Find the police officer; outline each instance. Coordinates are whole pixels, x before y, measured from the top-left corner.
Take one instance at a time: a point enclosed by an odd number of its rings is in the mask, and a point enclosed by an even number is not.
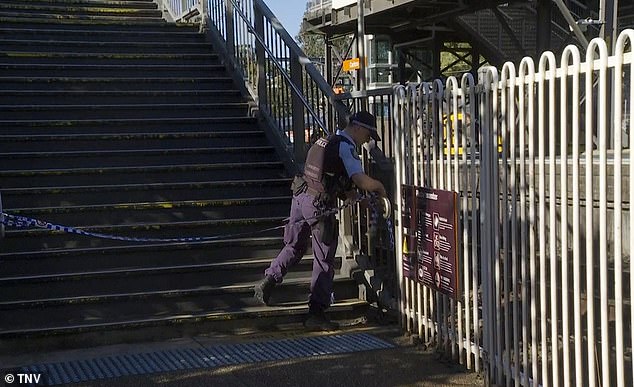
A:
[[[263,304],[268,304],[271,293],[276,284],[281,283],[289,268],[301,260],[307,249],[311,234],[314,257],[310,289],[309,314],[304,324],[309,330],[330,330],[337,329],[338,325],[330,321],[324,312],[331,302],[334,272],[334,260],[338,242],[338,229],[334,213],[324,216],[318,215],[336,207],[336,199],[354,199],[358,196],[355,188],[378,193],[381,197],[386,197],[386,192],[382,183],[365,174],[356,148],[372,138],[379,142],[375,116],[365,111],[360,111],[349,117],[349,122],[345,129],[327,137],[319,139],[309,150],[302,175],[298,175],[293,182],[293,196],[289,220],[284,232],[284,247],[266,270],[264,279],[254,286],[254,297]]]

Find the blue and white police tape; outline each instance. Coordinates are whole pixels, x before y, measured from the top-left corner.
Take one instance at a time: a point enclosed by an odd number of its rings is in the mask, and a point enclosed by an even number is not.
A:
[[[9,214],[1,211],[1,200],[0,203],[0,223],[4,235],[4,226],[21,229],[32,229],[34,228],[48,230],[52,232],[61,232],[102,239],[143,243],[187,243],[211,241],[246,236],[250,236],[284,228],[285,225],[276,226],[255,231],[211,236],[203,236],[172,238],[152,238],[130,237],[87,231],[79,228],[51,223],[46,221],[28,217]],[[336,213],[345,208],[353,205],[367,198],[366,196],[361,196],[355,200],[345,203],[340,206],[316,215],[311,218],[302,221],[308,221],[332,214]],[[387,205],[382,206],[384,211],[383,216],[388,219],[385,210],[390,208],[388,200],[386,198]],[[375,198],[370,196],[370,202],[375,204]],[[287,217],[284,221],[284,224],[288,221]],[[376,204],[371,207],[376,208]]]
[[[211,236],[184,237],[180,238],[152,238],[130,237],[92,232],[74,227],[55,224],[37,219],[2,213],[2,223],[8,227],[17,228],[28,228],[26,229],[36,228],[73,234],[102,239],[106,239],[131,242],[148,243],[183,243],[200,242],[239,237],[262,233],[283,228],[284,225],[253,231],[239,233]]]

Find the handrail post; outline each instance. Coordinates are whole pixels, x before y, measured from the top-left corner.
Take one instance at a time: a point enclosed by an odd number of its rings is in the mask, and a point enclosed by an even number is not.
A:
[[[256,58],[258,75],[257,86],[257,90],[258,106],[261,111],[267,111],[268,101],[266,90],[266,58],[264,46],[256,38]],[[256,34],[264,38],[264,17],[260,9],[254,1],[254,21]]]
[[[333,79],[332,58],[332,50],[331,35],[326,35],[324,40],[325,44],[325,71],[326,81],[331,87],[334,86],[335,80]],[[328,116],[328,121],[327,123],[332,130],[336,129],[337,123],[334,114],[333,104],[329,103],[327,106]]]
[[[233,3],[229,0],[225,0],[225,6],[226,28],[226,42],[227,54],[231,58],[235,56],[235,50],[234,27],[234,10]]]
[[[205,21],[210,17],[209,12],[209,7],[208,0],[199,0],[201,14],[202,16],[202,20]]]
[[[292,119],[292,126],[294,142],[294,158],[297,163],[303,163],[305,156],[306,149],[305,138],[305,130],[303,110],[303,105],[300,96],[295,93],[291,93]],[[298,90],[303,90],[302,73],[302,66],[300,63],[299,57],[296,53],[292,52],[290,54],[290,67],[291,73],[290,75],[292,83],[296,86]]]

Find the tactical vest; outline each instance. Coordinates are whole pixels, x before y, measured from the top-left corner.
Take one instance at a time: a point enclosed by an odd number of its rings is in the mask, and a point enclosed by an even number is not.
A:
[[[331,136],[317,140],[313,146],[309,149],[304,169],[304,179],[308,188],[320,196],[321,201],[332,201],[336,197],[345,198],[344,193],[352,189],[352,181],[348,176],[343,161],[339,156],[339,149],[341,141],[345,141],[355,147],[354,143],[344,136],[340,135],[331,135]]]

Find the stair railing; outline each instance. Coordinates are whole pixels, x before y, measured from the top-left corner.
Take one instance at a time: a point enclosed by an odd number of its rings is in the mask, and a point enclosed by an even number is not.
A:
[[[341,102],[336,100],[334,92],[313,63],[307,58],[294,40],[262,0],[205,0],[209,11],[210,28],[215,28],[223,40],[228,55],[241,72],[248,90],[257,102],[260,115],[278,129],[278,133],[291,149],[296,163],[302,163],[309,144],[324,134],[328,134],[338,121],[345,119],[349,112]]]
[[[193,19],[197,16],[200,16],[206,14],[204,7],[205,5],[202,0],[158,0],[162,10],[168,14],[170,19],[177,21],[182,21],[187,22]]]

